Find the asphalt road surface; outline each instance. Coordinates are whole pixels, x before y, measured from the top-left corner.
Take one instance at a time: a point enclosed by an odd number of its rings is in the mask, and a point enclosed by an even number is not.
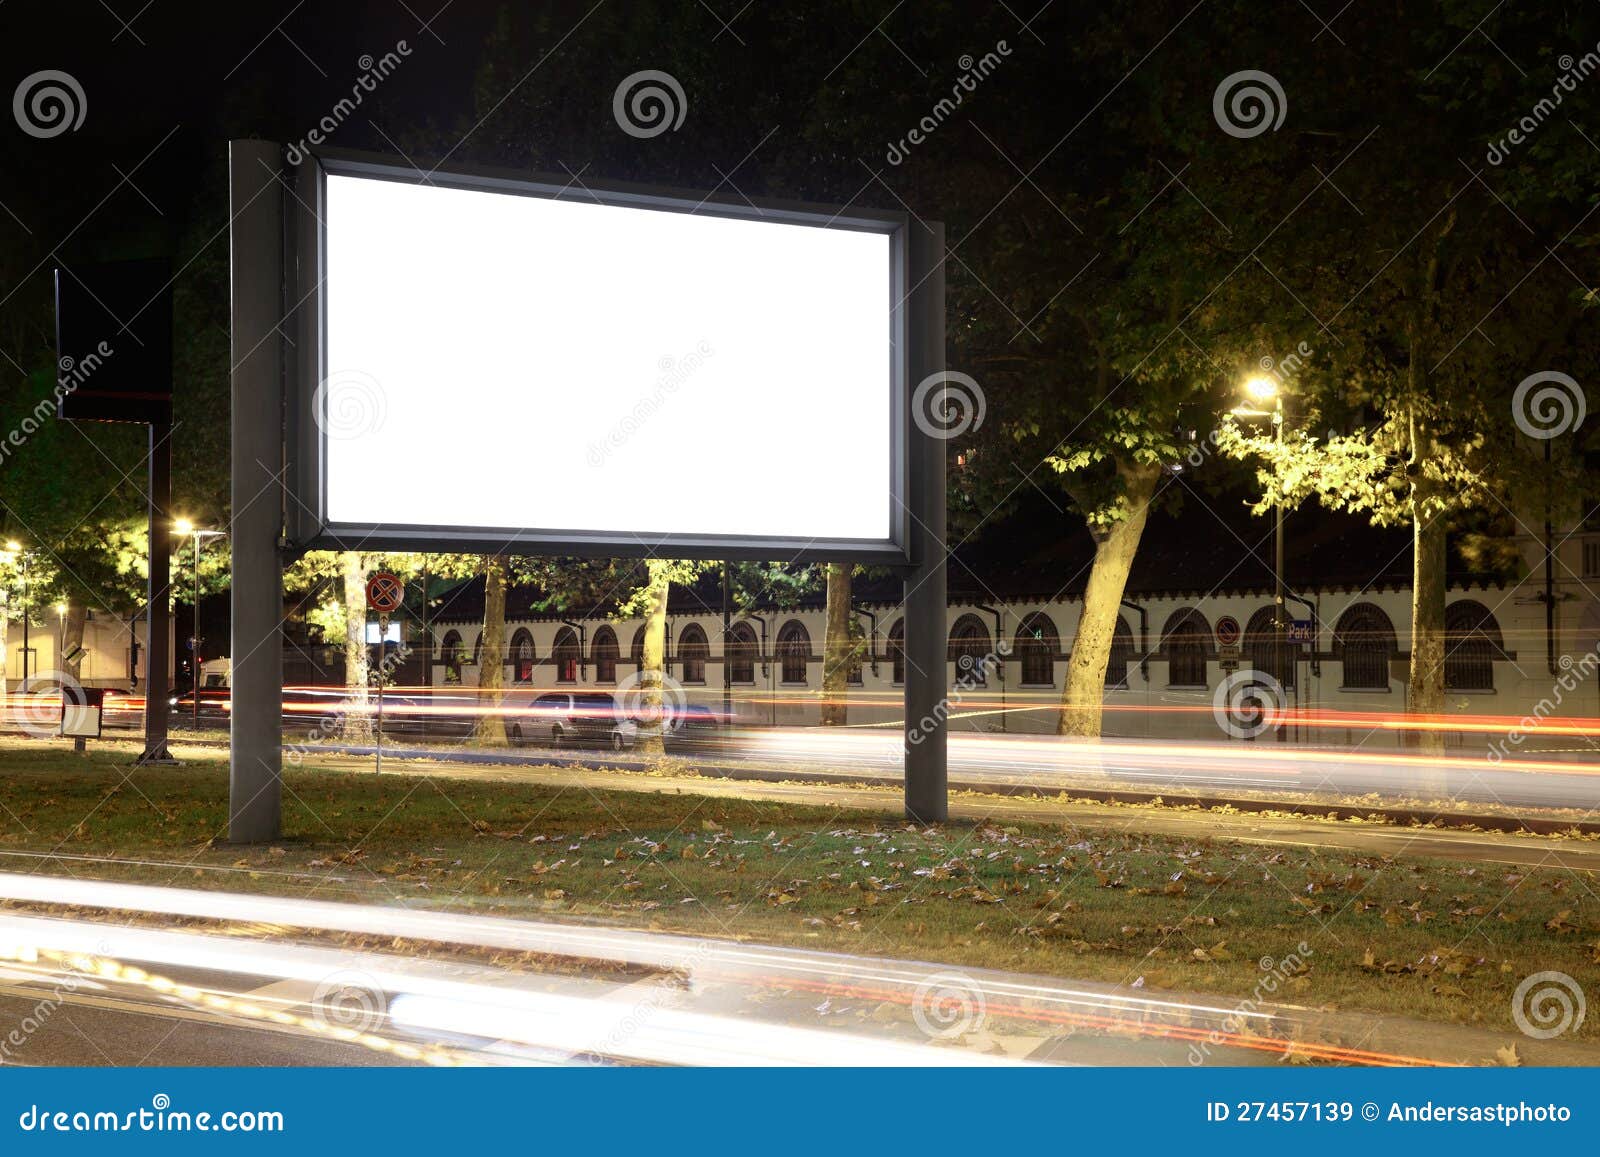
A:
[[[25,875],[0,875],[0,897],[28,905],[0,910],[0,1028],[23,1036],[0,1057],[26,1064],[719,1064],[723,1065],[1280,1064],[1286,1051],[1344,1064],[1482,1063],[1503,1040],[1478,1029],[1130,989],[1019,974],[611,928]],[[1590,1046],[1522,1040],[1527,1064],[1593,1064],[1598,1056]],[[349,946],[357,936],[397,937],[429,949],[398,955]],[[474,948],[548,963],[507,968],[464,957]],[[62,904],[97,909],[90,920]]]

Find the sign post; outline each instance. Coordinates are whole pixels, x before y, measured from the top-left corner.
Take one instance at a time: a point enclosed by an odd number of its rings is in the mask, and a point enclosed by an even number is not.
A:
[[[379,659],[376,676],[376,699],[375,772],[381,775],[382,761],[384,686],[386,675],[386,644],[390,613],[399,608],[403,600],[404,584],[397,576],[388,572],[378,572],[369,578],[366,588],[368,607],[378,613],[378,649]]]

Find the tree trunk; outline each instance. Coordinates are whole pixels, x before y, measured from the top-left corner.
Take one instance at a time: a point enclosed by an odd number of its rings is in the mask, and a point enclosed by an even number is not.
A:
[[[1415,715],[1442,715],[1444,708],[1445,609],[1447,598],[1446,571],[1446,532],[1442,517],[1417,515],[1414,520],[1414,563],[1409,683],[1410,709]],[[1429,729],[1417,731],[1419,751],[1432,755],[1442,755],[1445,750],[1445,732]]]
[[[664,661],[670,573],[666,564],[657,565],[653,559],[649,566],[645,628],[640,669],[637,676],[638,724],[637,748],[646,755],[660,756],[665,754],[663,723],[663,693],[665,685]]]
[[[372,722],[368,710],[369,663],[365,632],[367,614],[365,558],[360,552],[343,552],[340,556],[345,627],[344,651],[346,704],[343,725],[343,737],[348,740],[364,741],[372,735]]]
[[[1440,715],[1444,707],[1444,614],[1446,602],[1446,532],[1441,510],[1443,503],[1425,469],[1436,452],[1430,429],[1418,416],[1418,404],[1427,395],[1428,381],[1420,308],[1408,324],[1408,384],[1411,394],[1409,421],[1410,455],[1408,469],[1414,540],[1411,646],[1409,674],[1409,711],[1417,715]],[[1426,728],[1416,731],[1416,748],[1425,755],[1443,755],[1445,748],[1445,732]],[[1438,791],[1444,787],[1442,771],[1436,776],[1425,776],[1424,783]],[[1426,283],[1431,285],[1433,273],[1430,269]]]
[[[1118,467],[1124,483],[1125,507],[1123,517],[1096,536],[1096,552],[1086,588],[1078,630],[1071,649],[1057,726],[1057,734],[1092,738],[1100,736],[1104,683],[1126,583],[1147,519],[1148,507],[1161,472],[1157,464]]]
[[[506,640],[505,601],[506,579],[506,556],[496,553],[485,560],[485,611],[479,650],[480,654],[478,700],[480,710],[474,733],[475,741],[482,744],[505,745],[506,737],[504,723],[499,711],[503,701]]]
[[[69,603],[65,614],[61,644],[63,656],[82,646],[86,626],[87,606],[76,603]],[[69,661],[58,655],[58,665],[65,674],[76,680],[81,679],[81,666],[84,653],[80,652]]]
[[[853,563],[831,563],[826,565],[826,617],[822,692],[821,723],[825,726],[845,726],[848,720],[848,696],[849,674],[857,646],[851,628],[852,623],[851,604]]]

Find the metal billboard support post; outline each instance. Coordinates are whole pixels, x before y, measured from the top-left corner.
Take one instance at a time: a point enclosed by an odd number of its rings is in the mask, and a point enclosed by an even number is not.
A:
[[[279,541],[282,528],[281,471],[283,460],[283,353],[278,328],[283,319],[284,249],[280,146],[267,142],[249,140],[229,142],[232,401],[231,449],[232,559],[232,706],[229,840],[238,844],[276,840],[281,826],[282,710],[282,570]]]
[[[947,734],[940,702],[946,693],[946,617],[947,613],[945,443],[925,430],[915,411],[906,425],[909,484],[907,497],[911,564],[904,577],[905,720],[904,771],[905,815],[914,822],[936,823],[948,820]],[[913,220],[908,229],[908,288],[905,305],[910,320],[906,391],[908,405],[918,383],[945,370],[944,285],[944,225]]]

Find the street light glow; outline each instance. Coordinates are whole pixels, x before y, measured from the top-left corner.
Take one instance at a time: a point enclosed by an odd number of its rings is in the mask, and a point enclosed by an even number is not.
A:
[[[22,550],[21,544],[15,540],[8,540],[5,544],[5,548],[7,552],[15,553]]]
[[[1256,375],[1247,380],[1244,385],[1245,391],[1252,397],[1259,400],[1268,400],[1276,397],[1279,391],[1279,386],[1275,379],[1264,375]]]
[[[191,520],[184,518],[180,518],[175,521],[174,528],[177,534],[181,536],[187,536],[193,533],[195,528]]]

